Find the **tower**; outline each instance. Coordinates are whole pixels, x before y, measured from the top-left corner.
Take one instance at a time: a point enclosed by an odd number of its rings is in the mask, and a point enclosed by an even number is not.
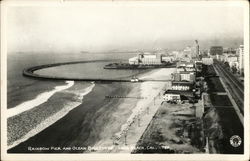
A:
[[[195,57],[198,58],[199,56],[199,47],[198,40],[195,40]]]

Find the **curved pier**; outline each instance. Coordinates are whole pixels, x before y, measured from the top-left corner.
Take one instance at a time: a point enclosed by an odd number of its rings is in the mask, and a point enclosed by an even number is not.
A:
[[[92,81],[99,82],[97,81],[104,82],[130,82],[130,79],[107,79],[85,78],[71,78],[61,77],[51,76],[35,74],[34,72],[37,70],[43,69],[46,68],[58,66],[65,65],[78,64],[82,63],[99,62],[104,62],[108,60],[91,60],[89,61],[85,61],[67,62],[60,63],[48,64],[42,65],[30,67],[23,70],[23,74],[24,76],[38,79],[49,80],[64,80],[81,81]]]

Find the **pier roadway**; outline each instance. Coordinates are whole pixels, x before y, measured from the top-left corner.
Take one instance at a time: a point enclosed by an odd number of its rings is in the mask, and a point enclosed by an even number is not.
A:
[[[25,68],[23,71],[23,75],[27,77],[44,80],[63,80],[74,81],[78,81],[103,82],[131,82],[131,79],[129,78],[116,79],[112,78],[107,79],[101,78],[72,78],[56,76],[42,75],[34,73],[35,71],[47,68],[59,66],[68,65],[85,63],[100,62],[105,62],[108,60],[92,60],[88,61],[84,61],[66,62],[60,63],[48,64],[36,66]],[[134,83],[138,83],[148,81],[164,81],[162,82],[171,81],[169,80],[165,80],[145,79],[141,79],[137,81],[139,82],[132,82]]]

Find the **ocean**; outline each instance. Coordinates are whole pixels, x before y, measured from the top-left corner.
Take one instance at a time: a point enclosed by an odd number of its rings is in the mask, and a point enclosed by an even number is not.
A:
[[[137,86],[136,84],[126,83],[110,83],[106,84],[91,82],[85,82],[42,80],[27,78],[22,75],[22,70],[27,67],[46,64],[72,61],[91,60],[104,60],[104,62],[99,62],[82,64],[68,65],[44,69],[37,71],[39,74],[68,77],[93,78],[127,78],[140,73],[139,71],[127,70],[113,70],[103,69],[103,66],[109,63],[122,61],[126,62],[128,58],[136,55],[133,53],[97,53],[93,54],[85,53],[68,54],[46,53],[13,53],[8,54],[7,67],[7,125],[8,153],[55,152],[67,152],[67,150],[54,151],[50,149],[49,151],[43,150],[34,150],[30,151],[27,147],[76,146],[88,146],[94,144],[98,139],[98,134],[101,130],[103,125],[110,119],[108,112],[115,110],[119,100],[111,100],[104,97],[107,95],[127,95],[129,91]],[[123,120],[126,121],[125,115]],[[80,150],[79,153],[85,150]]]

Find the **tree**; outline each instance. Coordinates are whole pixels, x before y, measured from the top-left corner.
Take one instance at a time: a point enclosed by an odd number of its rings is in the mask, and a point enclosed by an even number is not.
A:
[[[233,67],[231,68],[234,75],[237,71],[237,68],[235,66],[231,66]]]
[[[231,69],[230,68],[229,63],[228,62],[224,62],[225,68]]]

